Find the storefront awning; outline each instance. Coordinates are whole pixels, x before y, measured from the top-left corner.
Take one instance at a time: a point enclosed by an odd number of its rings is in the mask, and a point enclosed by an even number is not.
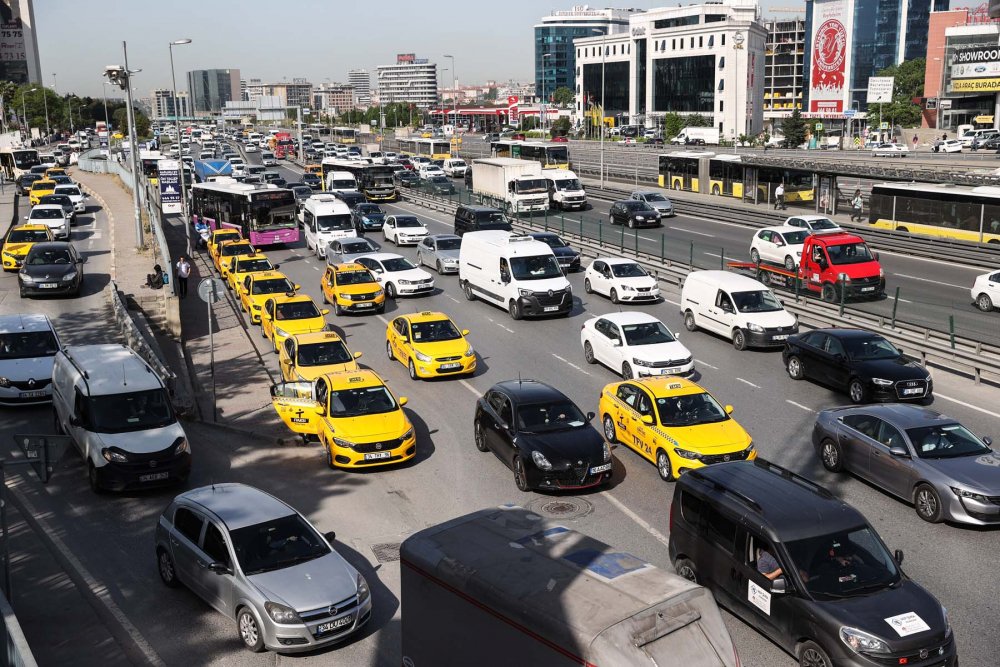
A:
[[[974,123],[993,124],[994,122],[994,115],[981,115],[974,118]]]

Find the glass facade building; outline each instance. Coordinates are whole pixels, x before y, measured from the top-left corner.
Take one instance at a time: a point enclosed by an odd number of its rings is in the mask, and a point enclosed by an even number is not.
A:
[[[604,115],[609,117],[623,115],[629,114],[629,62],[625,61],[605,62],[604,85]],[[602,67],[600,63],[583,65],[583,76],[584,98],[589,103],[600,105],[602,88]]]
[[[241,101],[240,74],[239,69],[210,69],[189,71],[187,77],[189,96],[193,114],[198,115],[220,113],[224,108],[227,101]]]
[[[653,112],[682,112],[713,113],[716,88],[716,56],[711,55],[676,58],[654,59],[652,65]],[[724,85],[724,79],[719,81],[719,86]]]

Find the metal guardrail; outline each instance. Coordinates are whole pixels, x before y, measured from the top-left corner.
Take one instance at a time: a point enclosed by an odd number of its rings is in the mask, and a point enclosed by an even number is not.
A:
[[[125,340],[126,344],[150,364],[163,381],[172,397],[176,395],[177,377],[160,358],[156,350],[131,318],[118,290],[116,282],[111,280],[106,289],[119,331]]]
[[[977,385],[986,373],[992,380],[1000,381],[1000,347],[956,336],[954,349],[949,334],[902,323],[897,320],[894,327],[888,318],[846,308],[842,317],[837,307],[807,298],[794,302],[787,298],[783,301],[787,310],[798,316],[800,322],[811,327],[841,327],[862,328],[875,331],[906,351],[909,356],[920,359],[923,364],[932,363],[945,369],[972,376]],[[633,258],[659,280],[680,287],[688,274],[698,269],[638,250],[625,253]],[[610,252],[622,254],[620,245],[566,231],[565,235],[571,238],[584,255],[591,257],[605,256]],[[401,199],[450,215],[454,214],[457,204],[450,200],[401,189]],[[542,225],[530,219],[516,218],[512,221],[518,231],[537,231]]]
[[[0,654],[0,667],[38,667],[37,663],[12,608],[4,595],[0,592],[0,612],[3,616],[6,651]]]

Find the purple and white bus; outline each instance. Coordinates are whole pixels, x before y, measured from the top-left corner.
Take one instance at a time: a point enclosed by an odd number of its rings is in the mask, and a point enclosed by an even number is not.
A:
[[[293,243],[299,240],[299,229],[295,219],[296,202],[294,194],[291,190],[269,185],[244,184],[232,179],[221,179],[211,182],[195,184],[192,188],[192,224],[200,220],[208,224],[211,229],[236,229],[256,248],[278,244]]]

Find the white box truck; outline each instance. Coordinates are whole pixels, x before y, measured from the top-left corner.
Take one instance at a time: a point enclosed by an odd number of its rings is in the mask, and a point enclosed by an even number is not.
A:
[[[678,135],[670,140],[670,143],[676,145],[696,145],[700,144],[709,145],[718,145],[720,141],[720,136],[719,129],[715,127],[687,127],[682,129]]]
[[[587,206],[587,198],[583,187],[578,177],[573,171],[562,169],[544,169],[543,175],[548,184],[550,205],[563,211],[570,210],[585,210]]]
[[[546,211],[549,207],[548,184],[542,176],[542,168],[539,162],[509,158],[494,158],[473,161],[473,192],[494,199],[507,211],[512,213],[539,212]]]

